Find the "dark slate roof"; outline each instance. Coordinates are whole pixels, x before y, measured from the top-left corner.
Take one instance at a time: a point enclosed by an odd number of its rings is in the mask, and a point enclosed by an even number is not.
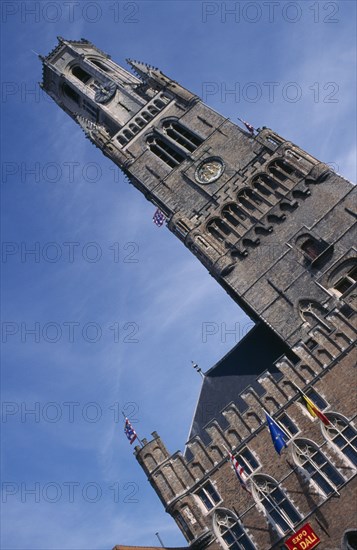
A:
[[[273,332],[270,328],[263,323],[259,323],[225,356],[213,367],[206,372],[201,389],[189,436],[189,440],[196,435],[200,436],[205,443],[209,443],[209,438],[203,427],[216,418],[223,429],[228,425],[221,413],[222,409],[233,401],[239,409],[243,411],[246,405],[238,395],[245,390],[248,385],[253,386],[259,395],[263,394],[263,389],[256,380],[259,375],[267,370],[280,377],[280,373],[273,364],[279,357],[288,352],[287,346]]]

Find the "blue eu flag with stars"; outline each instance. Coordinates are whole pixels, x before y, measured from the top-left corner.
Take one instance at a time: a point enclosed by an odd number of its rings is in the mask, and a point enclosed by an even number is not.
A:
[[[265,412],[266,418],[274,447],[278,454],[280,455],[282,449],[287,446],[288,437],[286,433],[281,429],[277,423],[269,414]]]

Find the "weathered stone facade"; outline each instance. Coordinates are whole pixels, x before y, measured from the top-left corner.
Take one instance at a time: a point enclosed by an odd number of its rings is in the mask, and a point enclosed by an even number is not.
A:
[[[279,549],[293,532],[285,516],[297,529],[308,521],[320,538],[323,550],[353,547],[357,523],[356,474],[357,462],[355,340],[357,261],[355,245],[356,196],[354,186],[327,166],[265,127],[252,136],[202,103],[199,98],[152,67],[131,61],[138,78],[111,61],[109,57],[85,40],[74,42],[60,38],[58,46],[43,60],[43,89],[83,127],[87,137],[121,168],[136,187],[166,215],[169,229],[193,252],[215,278],[256,323],[261,324],[285,345],[287,352],[259,376],[257,384],[248,387],[234,400],[223,404],[223,410],[204,426],[205,440],[196,432],[188,442],[186,452],[170,454],[157,434],[136,449],[136,457],[161,500],[192,546],[213,549],[242,548]],[[278,459],[265,424],[263,408],[282,422],[294,440]],[[250,493],[241,489],[228,461],[227,448],[242,460],[258,488]],[[302,389],[323,410],[335,428],[326,429],[317,418],[313,420],[302,403],[296,388]],[[273,506],[280,498],[285,515],[280,516]]]

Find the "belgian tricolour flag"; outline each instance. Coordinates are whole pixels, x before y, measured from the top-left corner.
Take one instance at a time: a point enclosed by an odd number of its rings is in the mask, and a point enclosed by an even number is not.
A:
[[[299,389],[298,390],[298,391],[303,400],[303,402],[308,411],[313,418],[319,418],[319,420],[324,423],[323,424],[327,426],[331,424],[329,420],[324,414],[311,399],[307,396]]]

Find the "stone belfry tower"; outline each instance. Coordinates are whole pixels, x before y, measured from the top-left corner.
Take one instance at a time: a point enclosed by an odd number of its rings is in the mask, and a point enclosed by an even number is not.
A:
[[[292,523],[297,528],[307,518],[319,534],[325,550],[336,550],[344,536],[348,545],[357,523],[352,494],[356,487],[357,456],[356,405],[350,390],[356,358],[353,348],[355,337],[357,266],[355,243],[356,201],[354,186],[323,163],[266,127],[254,133],[245,131],[204,104],[199,98],[157,69],[135,61],[128,61],[137,77],[112,61],[110,57],[86,40],[70,41],[59,38],[58,46],[43,60],[43,89],[82,127],[88,138],[126,174],[131,183],[166,215],[169,229],[185,244],[236,302],[258,323],[255,329],[212,369],[206,373],[185,454],[170,454],[155,431],[152,440],[136,448],[136,456],[166,508],[174,518],[188,541],[195,547],[254,550],[281,547]],[[288,460],[278,462],[262,424],[263,407],[283,423],[295,442]],[[253,496],[257,505],[253,507],[246,494],[237,501],[238,488],[228,469],[226,447],[237,453],[259,490]],[[308,393],[329,416],[332,428],[324,431],[308,419],[299,400],[296,385]],[[268,503],[278,501],[286,513],[282,517]],[[336,508],[331,499],[337,492],[340,499]]]

